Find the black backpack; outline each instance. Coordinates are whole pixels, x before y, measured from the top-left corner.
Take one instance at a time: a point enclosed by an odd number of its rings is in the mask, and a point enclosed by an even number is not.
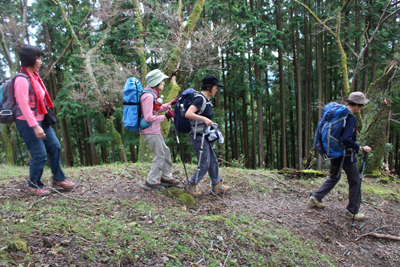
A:
[[[184,91],[180,96],[176,104],[174,109],[175,115],[174,120],[175,128],[178,132],[187,133],[191,131],[194,122],[186,118],[185,114],[187,110],[193,102],[195,98],[201,97],[204,101],[200,109],[197,113],[199,115],[203,113],[206,107],[207,100],[202,94],[196,91],[192,87]]]
[[[13,123],[16,117],[23,115],[16,101],[14,94],[14,85],[16,77],[20,76],[24,77],[28,80],[29,84],[29,94],[33,94],[35,97],[35,105],[36,103],[36,96],[34,92],[29,78],[26,74],[18,73],[11,79],[6,81],[0,88],[0,123],[9,124]]]

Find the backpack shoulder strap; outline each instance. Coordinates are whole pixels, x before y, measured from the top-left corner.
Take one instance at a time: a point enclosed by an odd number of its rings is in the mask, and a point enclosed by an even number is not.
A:
[[[205,96],[203,94],[196,92],[194,96],[193,100],[200,97],[203,99],[202,105],[197,113],[199,115],[203,113],[205,109],[207,104],[207,100]]]
[[[347,124],[347,120],[349,116],[355,117],[354,118],[356,121],[356,125],[354,126],[358,127],[359,125],[358,121],[355,115],[356,114],[354,114],[351,112],[349,112],[346,116],[346,122]]]
[[[31,82],[29,78],[30,77],[25,74],[21,72],[17,73],[12,79],[14,84],[16,78],[19,77],[23,77],[27,79],[29,84],[29,93],[34,94],[33,88]]]
[[[148,90],[144,90],[142,91],[142,95],[145,93],[149,93],[153,95],[154,105],[156,102],[156,96],[152,91]]]
[[[29,76],[21,72],[18,72],[13,78],[13,84],[15,83],[15,79],[18,77],[23,77],[27,79],[28,80],[29,88],[29,94],[33,95],[35,98],[35,106],[34,110],[36,111],[36,116],[37,114],[37,106],[36,95],[33,89],[33,87],[31,83],[31,79],[30,81]],[[47,106],[46,102],[45,105]]]

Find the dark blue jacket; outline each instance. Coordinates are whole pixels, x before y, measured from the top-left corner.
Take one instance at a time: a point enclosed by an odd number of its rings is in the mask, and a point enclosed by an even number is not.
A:
[[[349,164],[357,162],[356,155],[358,153],[360,145],[356,143],[357,137],[357,131],[358,123],[355,117],[350,114],[349,114],[346,120],[346,125],[344,129],[343,130],[343,134],[341,140],[347,149],[346,155],[345,157],[344,164]],[[341,162],[343,158],[344,157],[341,157],[333,160],[340,162]]]

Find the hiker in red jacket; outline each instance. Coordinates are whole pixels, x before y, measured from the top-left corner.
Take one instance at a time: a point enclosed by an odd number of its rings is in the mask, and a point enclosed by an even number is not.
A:
[[[46,152],[48,156],[51,169],[53,176],[53,186],[65,188],[71,188],[76,185],[67,179],[61,168],[61,146],[51,126],[44,122],[47,111],[46,107],[52,108],[54,106],[50,97],[38,73],[41,66],[43,53],[40,48],[29,45],[25,45],[18,51],[21,63],[21,72],[26,75],[28,79],[21,76],[16,77],[14,85],[15,95],[16,101],[23,115],[16,118],[15,122],[19,133],[32,156],[30,160],[30,175],[28,183],[28,192],[36,195],[43,196],[51,194],[49,190],[43,189],[44,185],[41,180],[44,167],[47,161]]]

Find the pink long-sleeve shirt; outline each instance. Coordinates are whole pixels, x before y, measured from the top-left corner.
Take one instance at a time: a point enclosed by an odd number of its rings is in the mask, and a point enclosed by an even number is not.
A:
[[[14,94],[18,105],[23,115],[21,115],[15,119],[23,120],[27,121],[28,125],[31,127],[38,125],[38,121],[43,121],[45,114],[36,114],[37,112],[35,111],[36,105],[35,101],[36,99],[34,95],[29,95],[29,84],[28,80],[24,77],[19,76],[15,79],[14,88]],[[31,75],[33,79],[34,86],[38,89],[40,97],[44,99],[45,93],[45,89],[41,87],[39,81],[39,77],[36,73]]]
[[[160,123],[164,121],[166,119],[165,115],[157,115],[159,114],[166,111],[167,110],[171,107],[171,103],[167,103],[161,106],[161,108],[157,111],[153,110],[154,99],[153,95],[150,93],[145,93],[140,97],[142,115],[143,115],[146,122],[149,123],[153,123],[152,125],[145,129],[140,130],[141,135],[142,134],[157,134],[161,135]],[[145,90],[149,90],[153,92],[156,96],[157,99],[159,95],[157,91],[149,87],[146,87]]]

